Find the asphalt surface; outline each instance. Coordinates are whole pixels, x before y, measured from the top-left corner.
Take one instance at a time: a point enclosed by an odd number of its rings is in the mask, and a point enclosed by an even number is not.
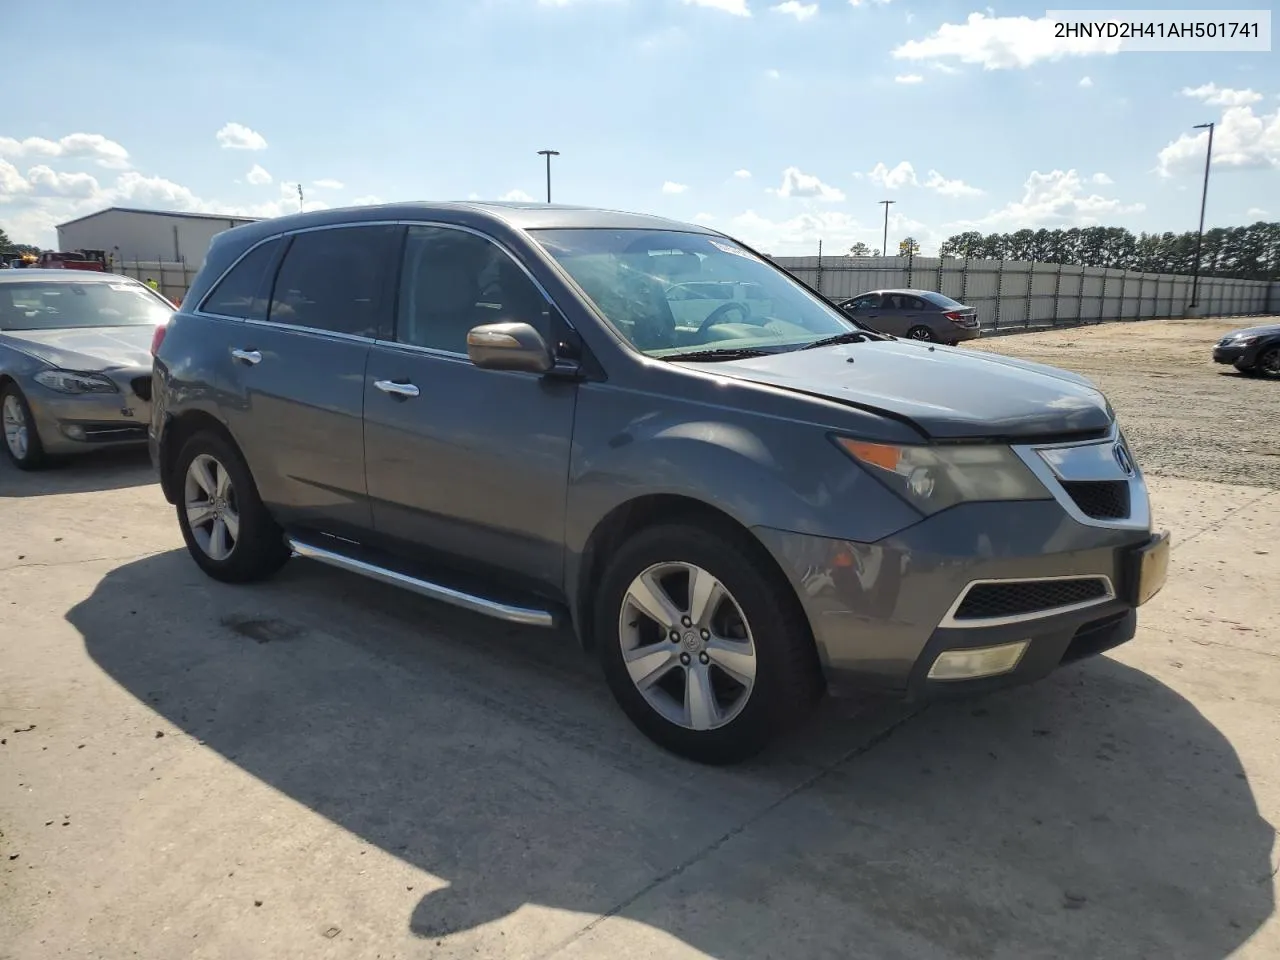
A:
[[[1237,484],[1154,473],[1156,519],[1175,533],[1174,573],[1131,644],[1028,688],[914,712],[878,703],[827,702],[812,724],[754,763],[726,770],[702,768],[665,755],[633,731],[569,636],[508,628],[298,559],[269,584],[235,588],[209,582],[190,560],[143,456],[123,455],[70,464],[36,476],[0,469],[0,958],[554,957],[1207,958],[1280,956],[1274,824],[1280,802],[1280,482]],[[1151,432],[1151,395],[1131,383],[1116,405],[1130,433]]]

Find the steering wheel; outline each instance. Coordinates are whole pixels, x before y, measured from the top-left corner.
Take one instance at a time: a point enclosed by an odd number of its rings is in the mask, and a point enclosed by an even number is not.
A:
[[[730,310],[736,310],[740,312],[742,318],[741,322],[748,323],[753,321],[750,309],[744,302],[736,301],[730,301],[714,309],[702,322],[697,332],[697,336],[702,336],[713,326],[721,320]]]

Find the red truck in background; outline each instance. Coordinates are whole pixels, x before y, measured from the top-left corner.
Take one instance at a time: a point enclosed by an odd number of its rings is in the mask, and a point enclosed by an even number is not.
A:
[[[107,272],[107,261],[105,251],[97,250],[80,250],[72,252],[45,252],[40,254],[36,262],[30,266],[48,269],[67,269],[100,272]]]

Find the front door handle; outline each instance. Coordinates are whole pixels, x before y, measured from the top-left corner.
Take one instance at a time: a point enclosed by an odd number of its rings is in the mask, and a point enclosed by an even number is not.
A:
[[[255,365],[261,362],[262,356],[260,352],[255,350],[234,349],[230,352],[233,358],[249,365]]]
[[[415,385],[411,383],[399,382],[387,380],[376,380],[373,385],[379,390],[392,395],[406,398],[419,396],[420,392],[419,388]]]

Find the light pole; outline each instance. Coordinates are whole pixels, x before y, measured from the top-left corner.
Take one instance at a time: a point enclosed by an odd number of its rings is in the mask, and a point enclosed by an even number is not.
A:
[[[1190,307],[1198,307],[1198,287],[1201,265],[1201,255],[1207,197],[1215,123],[1210,123],[1197,125],[1192,129],[1209,129],[1206,156],[1199,225],[1195,254],[1195,260],[1193,276],[1193,286]]]
[[[549,150],[538,150],[538,154],[546,157],[546,203],[551,204],[551,156],[560,156],[559,151]]]
[[[889,206],[897,202],[892,200],[884,200],[878,202],[884,205],[884,235],[882,251],[882,256],[888,256],[887,237],[888,228]]]

